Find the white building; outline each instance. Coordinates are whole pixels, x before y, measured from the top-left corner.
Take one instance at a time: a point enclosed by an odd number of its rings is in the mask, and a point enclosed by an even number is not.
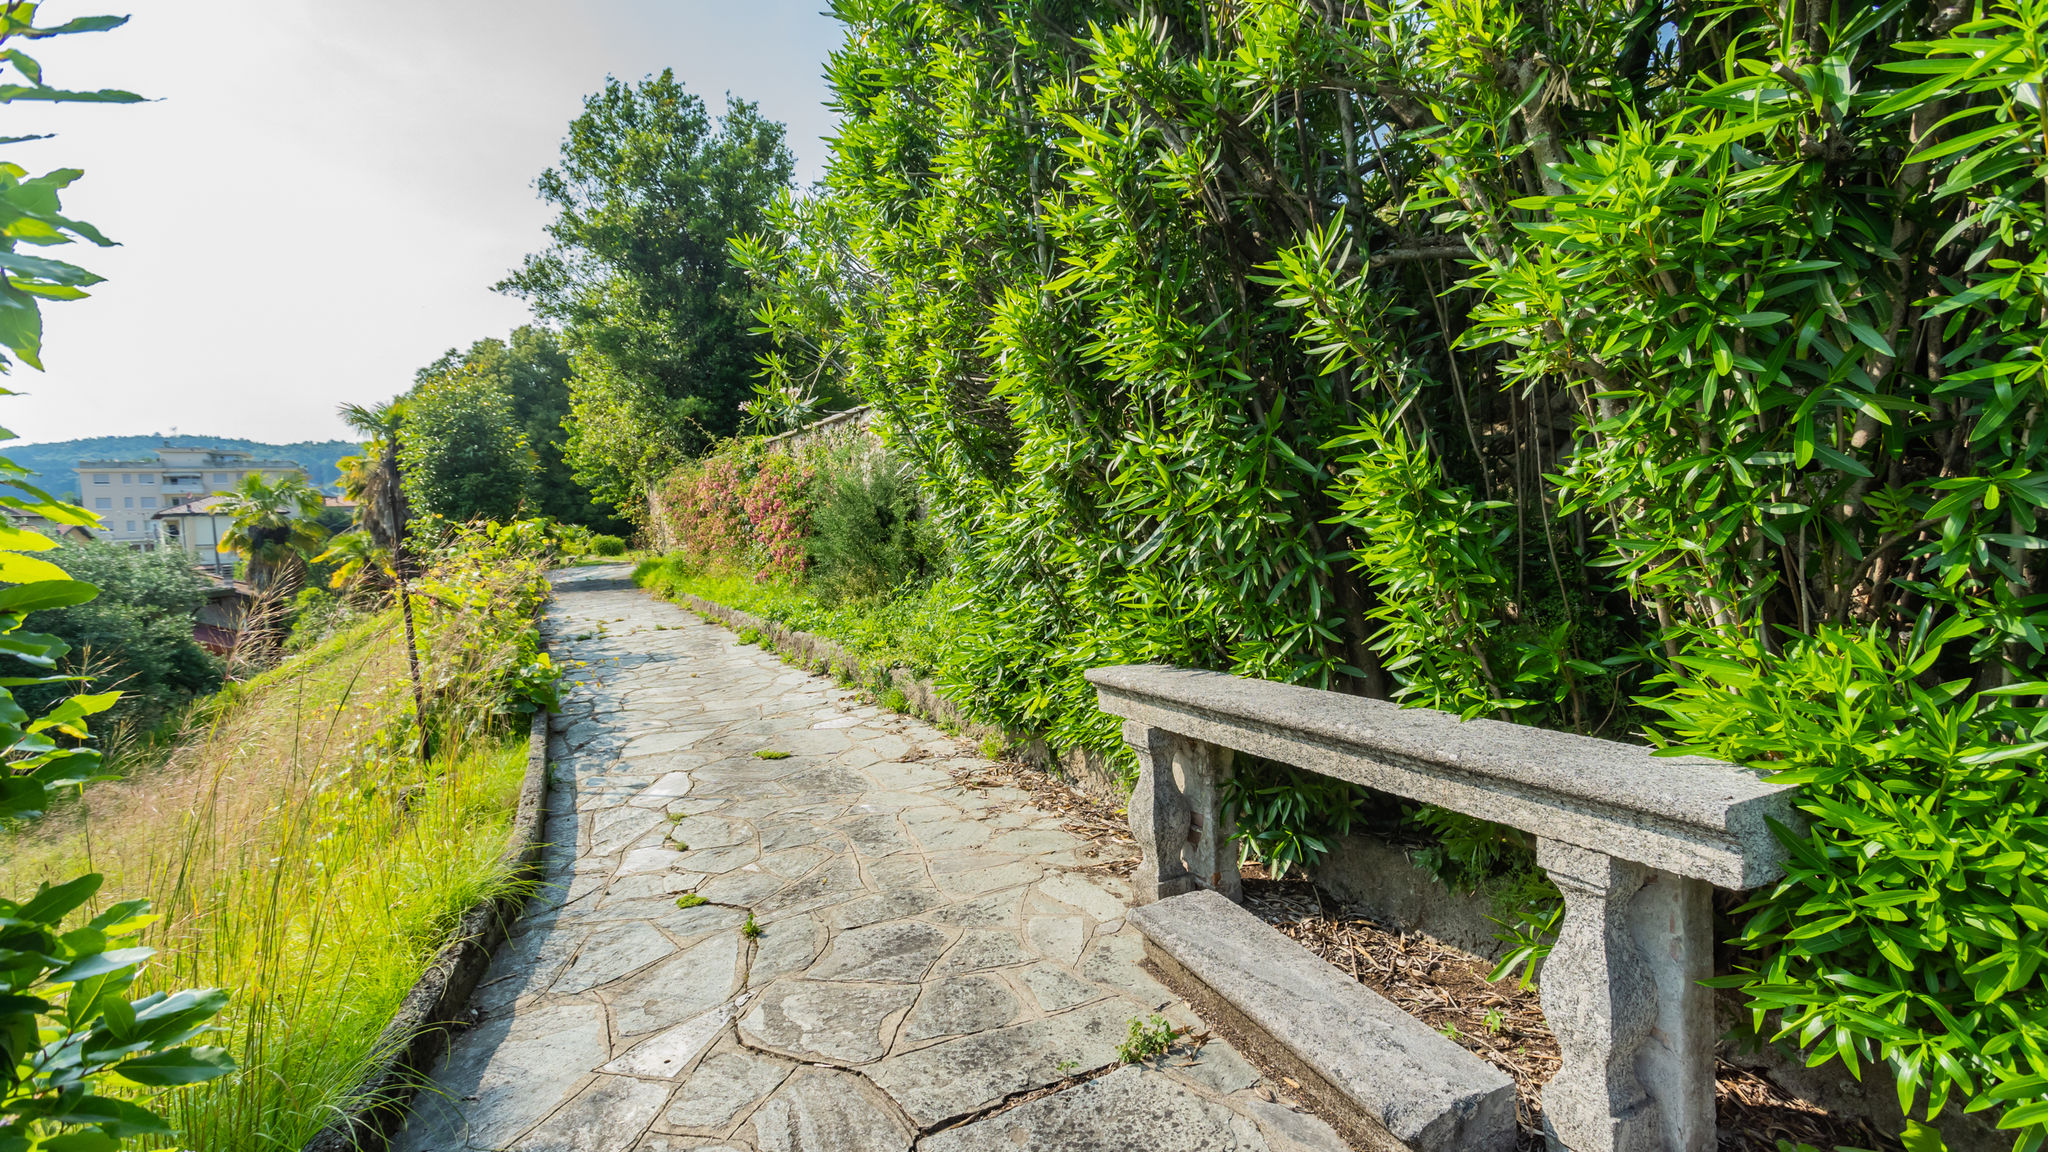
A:
[[[80,460],[77,469],[81,504],[98,516],[105,528],[100,538],[147,551],[159,546],[161,522],[154,518],[160,511],[228,491],[249,474],[259,474],[272,484],[288,475],[309,481],[307,471],[294,461],[257,459],[247,452],[166,444],[151,460]]]

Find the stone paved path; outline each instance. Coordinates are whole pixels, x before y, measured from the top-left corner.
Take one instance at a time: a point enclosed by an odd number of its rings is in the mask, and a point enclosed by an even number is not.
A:
[[[622,567],[565,571],[545,627],[555,653],[589,664],[554,728],[549,880],[476,994],[477,1026],[459,1038],[396,1147],[407,1152],[454,1149],[583,1152],[880,1152],[1038,1149],[1167,1152],[1340,1152],[1345,1146],[1319,1121],[1297,1110],[1223,1041],[1029,1098],[1034,1091],[1113,1064],[1130,1021],[1157,1013],[1200,1029],[1191,1011],[1138,967],[1140,939],[1122,923],[1129,891],[1078,838],[1012,788],[960,786],[954,772],[985,766],[959,742],[924,724],[888,713],[631,586]],[[693,891],[709,903],[677,907]]]

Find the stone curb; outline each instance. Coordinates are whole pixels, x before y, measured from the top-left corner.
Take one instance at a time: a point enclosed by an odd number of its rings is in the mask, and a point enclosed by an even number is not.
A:
[[[975,739],[994,737],[1016,747],[1022,759],[1035,768],[1061,778],[1094,797],[1120,806],[1128,800],[1128,792],[1100,753],[1080,750],[1056,756],[1041,736],[1014,733],[971,719],[955,704],[941,695],[933,682],[899,666],[880,667],[866,662],[828,638],[788,628],[780,624],[691,594],[678,593],[678,602],[695,613],[736,630],[748,629],[759,633],[768,645],[795,658],[804,669],[829,674],[842,670],[864,683],[879,675],[886,675],[892,687],[903,694],[911,713]]]
[[[452,1032],[493,953],[522,911],[532,883],[542,878],[547,797],[549,713],[537,710],[530,725],[528,761],[507,846],[500,858],[516,884],[509,891],[475,905],[459,920],[450,938],[406,996],[377,1041],[376,1050],[383,1053],[369,1068],[352,1105],[303,1146],[303,1152],[382,1152],[406,1116],[406,1104],[448,1047]]]

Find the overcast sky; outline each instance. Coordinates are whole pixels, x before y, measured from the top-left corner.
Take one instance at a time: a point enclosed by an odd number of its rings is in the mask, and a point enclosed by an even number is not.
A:
[[[110,278],[87,300],[46,306],[45,373],[18,366],[6,385],[28,395],[0,399],[0,423],[31,442],[119,434],[204,434],[284,441],[345,436],[335,405],[388,398],[409,385],[412,372],[450,347],[506,332],[528,319],[524,304],[488,287],[543,242],[549,210],[534,197],[532,180],[555,159],[567,123],[608,74],[631,79],[668,67],[717,111],[727,90],[788,125],[801,185],[822,173],[822,136],[832,129],[821,69],[840,32],[819,0],[220,0],[202,5],[169,0],[49,0],[43,22],[86,13],[133,13],[121,30],[29,45],[56,87],[133,89],[156,102],[130,106],[6,106],[5,136],[57,130],[57,139],[9,146],[0,155],[33,171],[79,166],[87,173],[66,197],[67,214],[90,221],[123,246],[99,251],[81,243],[53,251]]]

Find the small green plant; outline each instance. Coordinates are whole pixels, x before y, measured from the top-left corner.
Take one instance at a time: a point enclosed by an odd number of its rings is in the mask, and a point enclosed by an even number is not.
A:
[[[1133,1064],[1167,1053],[1178,1033],[1164,1017],[1156,1014],[1147,1020],[1133,1019],[1129,1021],[1129,1030],[1125,1041],[1118,1046],[1117,1053],[1120,1063]]]
[[[758,923],[753,912],[749,910],[746,920],[740,930],[747,939],[758,939],[763,933],[763,928]]]
[[[1007,744],[1000,736],[990,735],[982,738],[979,745],[980,752],[983,758],[993,761],[999,761],[1005,758],[1009,750]]]
[[[687,909],[707,904],[708,899],[699,894],[692,892],[678,897],[675,905],[680,909]]]
[[[758,630],[751,628],[743,628],[736,633],[736,643],[741,646],[758,644],[762,637]]]
[[[611,557],[623,555],[626,550],[626,542],[619,537],[605,534],[592,536],[589,542],[589,550],[592,555]]]
[[[690,850],[687,843],[678,839],[673,839],[671,843],[674,849],[679,852],[685,852]]]
[[[686,818],[686,814],[678,812],[670,812],[667,817],[671,823],[679,823]]]
[[[1504,1014],[1497,1008],[1489,1008],[1482,1018],[1482,1024],[1490,1034],[1497,1035],[1502,1031],[1505,1024]]]
[[[1439,1033],[1446,1038],[1455,1042],[1461,1037],[1461,1033],[1454,1022],[1445,1024],[1442,1028],[1438,1029]]]
[[[1057,1061],[1055,1067],[1057,1072],[1063,1077],[1070,1076],[1079,1066],[1079,1061],[1070,1058]]]
[[[883,694],[880,701],[882,706],[895,713],[903,714],[909,712],[909,701],[902,691],[894,687],[890,687]]]
[[[787,751],[768,749],[762,749],[752,753],[755,757],[766,760],[779,760],[788,758],[793,754]]]

